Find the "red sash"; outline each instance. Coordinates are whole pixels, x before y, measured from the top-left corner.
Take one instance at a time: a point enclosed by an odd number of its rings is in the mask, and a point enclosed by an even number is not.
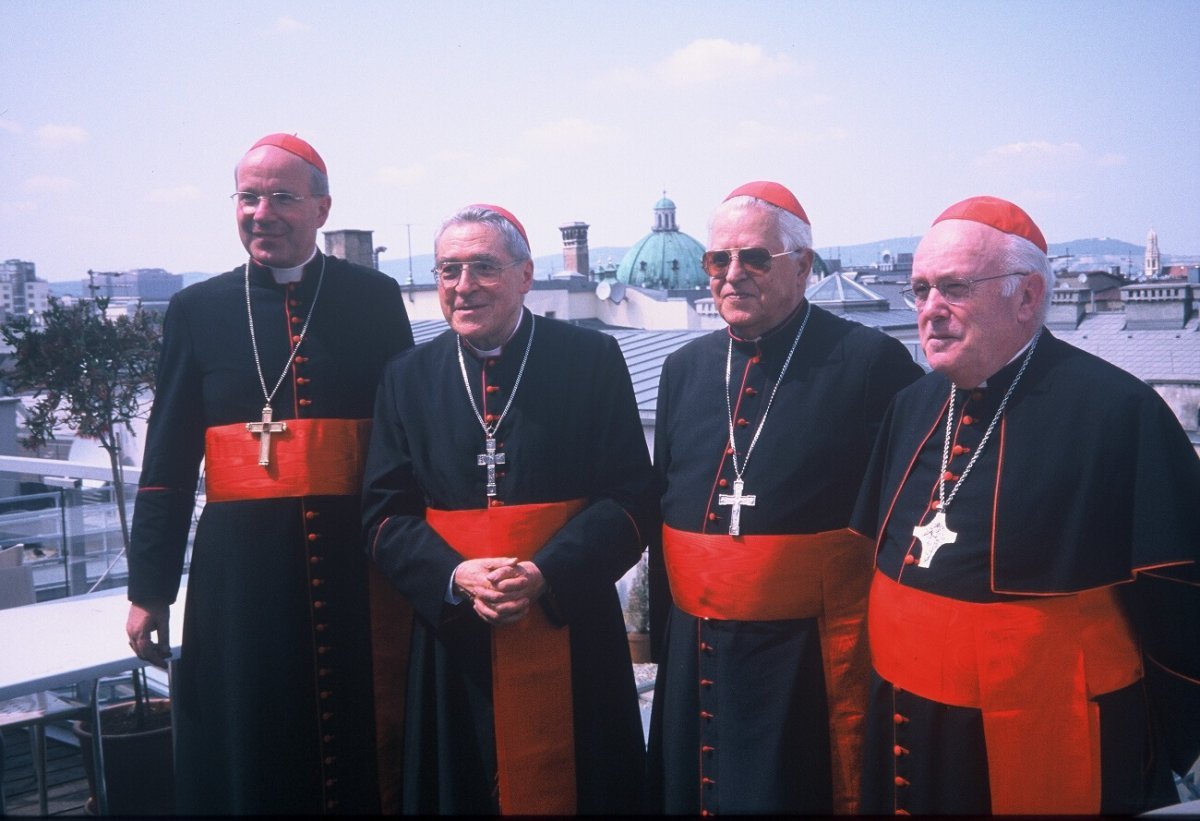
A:
[[[206,432],[205,465],[205,483],[208,502],[214,502],[312,496],[351,496],[360,493],[371,419],[289,419],[285,431],[271,434],[270,464],[264,467],[258,464],[259,438],[247,430],[244,423],[209,428]]]
[[[1068,595],[994,603],[964,602],[905,587],[877,572],[871,588],[868,626],[872,661],[879,675],[899,688],[940,703],[982,710],[993,814],[1098,814],[1101,794],[1099,709],[1092,698],[1136,683],[1143,676],[1139,649],[1112,587]]]
[[[672,595],[678,608],[694,616],[725,620],[758,621],[816,618],[820,638],[828,704],[835,813],[857,813],[862,762],[862,741],[870,671],[865,634],[866,599],[874,553],[873,542],[847,529],[808,535],[782,535],[734,536],[685,532],[664,526],[664,555]]]
[[[569,628],[553,626],[541,607],[533,607],[521,622],[492,627],[493,702],[500,802],[502,814],[573,814],[576,810],[576,786]],[[463,511],[426,510],[428,524],[458,552],[468,559],[507,556],[528,560],[585,505],[582,500],[546,504],[502,506]]]

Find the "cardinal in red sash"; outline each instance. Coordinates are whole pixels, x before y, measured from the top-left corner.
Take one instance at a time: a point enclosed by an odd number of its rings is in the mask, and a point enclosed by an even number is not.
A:
[[[449,331],[390,363],[379,391],[366,471],[364,513],[370,557],[415,609],[409,674],[395,686],[408,689],[404,754],[404,809],[413,814],[606,814],[639,810],[644,762],[642,729],[616,582],[638,559],[656,522],[653,477],[628,370],[613,337],[534,315],[522,306],[534,273],[526,231],[513,214],[497,205],[467,206],[445,221],[435,236],[435,275]]]
[[[1042,325],[1054,284],[1044,235],[1026,212],[1009,201],[983,195],[954,204],[938,217],[916,250],[911,288],[923,349],[934,371],[900,394],[885,421],[852,523],[877,541],[868,620],[873,678],[866,735],[863,812],[941,814],[1137,814],[1178,800],[1170,771],[1187,772],[1200,752],[1200,598],[1200,461],[1175,416],[1152,388],[1125,372],[1056,338]]]
[[[894,394],[922,373],[902,344],[882,333],[827,312],[804,298],[813,258],[810,218],[790,190],[775,182],[754,182],[735,188],[715,212],[703,261],[717,309],[729,327],[695,340],[668,357],[660,381],[654,448],[664,526],[651,547],[652,633],[659,663],[648,752],[651,810],[675,814],[852,814],[857,807],[863,721],[868,679],[864,620],[871,565],[870,543],[846,527],[880,421]]]

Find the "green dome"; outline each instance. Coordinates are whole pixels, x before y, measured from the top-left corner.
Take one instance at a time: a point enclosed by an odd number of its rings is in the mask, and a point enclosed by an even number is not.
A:
[[[702,244],[690,236],[679,231],[675,221],[675,204],[664,195],[655,205],[655,225],[650,233],[628,250],[617,269],[616,277],[620,282],[641,287],[663,290],[683,290],[708,289],[709,279],[701,264],[704,248]]]

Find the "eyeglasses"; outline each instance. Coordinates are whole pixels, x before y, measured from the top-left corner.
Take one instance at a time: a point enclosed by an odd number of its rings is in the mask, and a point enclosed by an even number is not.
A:
[[[231,195],[231,199],[235,201],[239,207],[248,210],[256,209],[263,199],[268,199],[273,207],[280,209],[286,209],[295,205],[304,200],[306,197],[286,192],[274,192],[262,194],[254,192],[237,191]]]
[[[508,268],[521,263],[526,260],[515,260],[501,264],[486,260],[472,260],[463,262],[440,262],[432,270],[439,278],[442,283],[448,285],[453,285],[457,283],[468,268],[470,273],[479,284],[488,285],[497,281],[501,272]]]
[[[951,304],[957,304],[967,301],[973,294],[974,284],[1014,276],[1025,276],[1030,272],[1012,272],[1005,274],[972,279],[949,278],[935,284],[921,281],[913,282],[911,286],[902,290],[901,294],[907,298],[913,298],[917,306],[924,305],[929,298],[931,290],[936,290],[940,292],[944,300]]]
[[[705,252],[702,258],[702,266],[710,278],[718,279],[725,277],[734,258],[738,260],[739,264],[752,276],[762,276],[769,272],[774,258],[800,252],[796,249],[773,254],[765,247],[749,247],[749,248],[714,250]]]

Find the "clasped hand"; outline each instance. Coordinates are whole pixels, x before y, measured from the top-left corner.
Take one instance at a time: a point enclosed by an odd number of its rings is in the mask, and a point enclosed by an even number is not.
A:
[[[545,580],[537,566],[529,561],[520,561],[510,557],[465,560],[455,569],[454,586],[472,599],[475,612],[486,622],[496,625],[514,623],[524,618],[545,589]]]

